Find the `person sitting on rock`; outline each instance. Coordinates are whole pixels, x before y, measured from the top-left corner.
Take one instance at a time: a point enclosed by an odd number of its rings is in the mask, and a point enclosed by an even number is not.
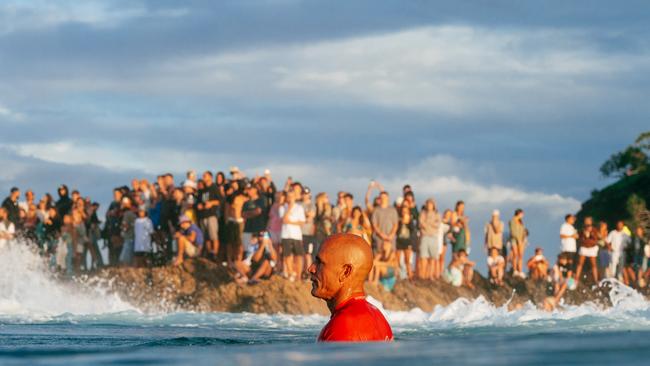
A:
[[[277,254],[273,246],[269,235],[265,230],[251,238],[251,242],[246,245],[247,249],[244,255],[244,260],[236,262],[237,275],[235,279],[239,283],[243,283],[247,282],[250,285],[258,284],[260,279],[268,279],[273,273],[273,269],[277,260]]]
[[[547,278],[548,274],[549,264],[547,260],[543,254],[543,249],[539,247],[535,248],[535,255],[528,260],[527,265],[529,271],[529,275],[531,279],[536,280],[543,280]]]
[[[563,252],[558,255],[557,262],[553,269],[554,293],[554,297],[557,303],[561,299],[567,288],[567,287],[572,288],[575,286],[573,278],[572,263],[569,258],[574,254],[569,252]]]
[[[490,282],[499,286],[503,286],[504,283],[503,280],[505,269],[505,260],[503,256],[499,254],[499,249],[493,246],[490,250],[490,254],[487,259],[487,263],[489,271],[490,278]]]
[[[318,341],[323,342],[343,341],[348,342],[366,342],[371,341],[380,342],[393,341],[392,329],[381,312],[366,300],[364,284],[373,266],[373,256],[371,248],[363,238],[352,234],[336,234],[327,238],[322,244],[314,261],[308,269],[312,285],[311,294],[315,297],[325,300],[332,315],[318,337]]]
[[[387,240],[383,242],[382,251],[375,256],[374,261],[374,265],[370,277],[370,281],[376,284],[381,283],[389,291],[392,289],[396,281],[396,273],[399,266],[396,254],[391,241]]]
[[[463,249],[459,250],[453,259],[444,275],[445,280],[453,286],[458,287],[464,285],[471,289],[475,288],[472,281],[475,263],[471,261],[467,258],[467,252]]]
[[[191,258],[197,257],[201,252],[204,241],[203,234],[199,227],[192,222],[188,216],[184,215],[180,217],[180,230],[174,234],[178,245],[178,251],[176,260],[174,261],[174,265],[177,266],[182,264],[184,260],[184,256],[186,255]]]

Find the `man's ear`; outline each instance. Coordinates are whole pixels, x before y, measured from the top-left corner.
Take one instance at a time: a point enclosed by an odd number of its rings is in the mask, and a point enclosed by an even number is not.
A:
[[[345,264],[342,266],[342,270],[339,276],[339,282],[341,283],[351,276],[353,270],[353,266],[350,264]]]

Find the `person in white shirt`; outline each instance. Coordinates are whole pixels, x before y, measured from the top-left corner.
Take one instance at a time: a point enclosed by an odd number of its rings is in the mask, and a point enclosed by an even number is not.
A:
[[[623,221],[618,221],[616,224],[616,229],[610,232],[607,238],[607,242],[609,242],[611,246],[612,250],[612,256],[609,270],[614,276],[618,276],[619,272],[622,267],[621,259],[623,251],[630,241],[630,237],[624,230],[625,225]]]
[[[560,229],[561,247],[561,253],[576,253],[577,249],[576,240],[578,237],[578,233],[574,226],[576,219],[575,215],[569,214],[565,216],[565,221],[562,225]]]
[[[490,254],[487,259],[487,263],[489,270],[490,278],[490,282],[500,286],[504,285],[503,279],[505,267],[505,260],[503,256],[499,254],[499,249],[493,246],[490,250]]]
[[[302,230],[301,226],[306,222],[305,212],[303,206],[296,202],[296,194],[293,190],[287,191],[287,203],[279,208],[279,215],[282,219],[281,238],[281,243],[283,251],[284,276],[290,279],[290,281],[295,281],[298,275],[302,273],[303,260],[304,254],[304,248],[302,242]]]
[[[8,215],[7,211],[4,207],[0,207],[0,250],[4,249],[15,237],[15,227],[13,223],[8,220]]]

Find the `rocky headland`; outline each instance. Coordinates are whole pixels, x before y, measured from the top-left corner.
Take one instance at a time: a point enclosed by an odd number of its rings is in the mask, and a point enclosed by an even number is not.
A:
[[[255,285],[239,285],[233,282],[224,267],[204,259],[187,260],[181,267],[127,268],[109,268],[96,274],[95,279],[107,283],[110,289],[134,305],[146,311],[162,311],[235,312],[305,314],[329,314],[324,302],[310,295],[311,284],[305,281],[291,282],[279,276],[274,276]],[[552,293],[552,283],[508,277],[505,286],[495,287],[477,273],[473,279],[474,289],[454,287],[442,281],[398,281],[392,291],[387,291],[381,286],[366,284],[366,292],[381,303],[388,310],[405,311],[417,308],[430,313],[436,305],[447,305],[459,298],[474,299],[482,296],[496,306],[506,305],[512,310],[529,301],[542,308],[546,298]],[[567,292],[563,299],[566,304],[579,304],[590,301],[603,306],[611,306],[609,294],[611,286],[607,284],[599,287],[587,282],[576,290]]]

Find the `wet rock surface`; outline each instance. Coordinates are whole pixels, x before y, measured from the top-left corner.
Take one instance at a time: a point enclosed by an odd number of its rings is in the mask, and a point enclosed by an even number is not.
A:
[[[311,283],[307,281],[291,282],[279,276],[274,276],[255,285],[239,285],[234,283],[224,267],[204,259],[186,260],[181,267],[127,268],[109,268],[96,274],[97,279],[105,281],[111,290],[141,309],[148,311],[160,311],[179,310],[209,312],[235,312],[305,314],[330,314],[324,302],[311,296]],[[378,285],[366,284],[366,293],[382,303],[387,310],[407,311],[417,307],[429,313],[438,305],[445,306],[459,298],[475,299],[481,296],[497,306],[506,306],[510,309],[518,308],[529,301],[540,307],[553,290],[550,282],[507,277],[504,286],[496,287],[477,273],[473,279],[474,289],[454,287],[442,281],[398,281],[391,292]],[[602,306],[612,306],[608,295],[612,285],[595,286],[586,281],[576,290],[567,292],[563,299],[566,304],[579,304],[590,301]]]

